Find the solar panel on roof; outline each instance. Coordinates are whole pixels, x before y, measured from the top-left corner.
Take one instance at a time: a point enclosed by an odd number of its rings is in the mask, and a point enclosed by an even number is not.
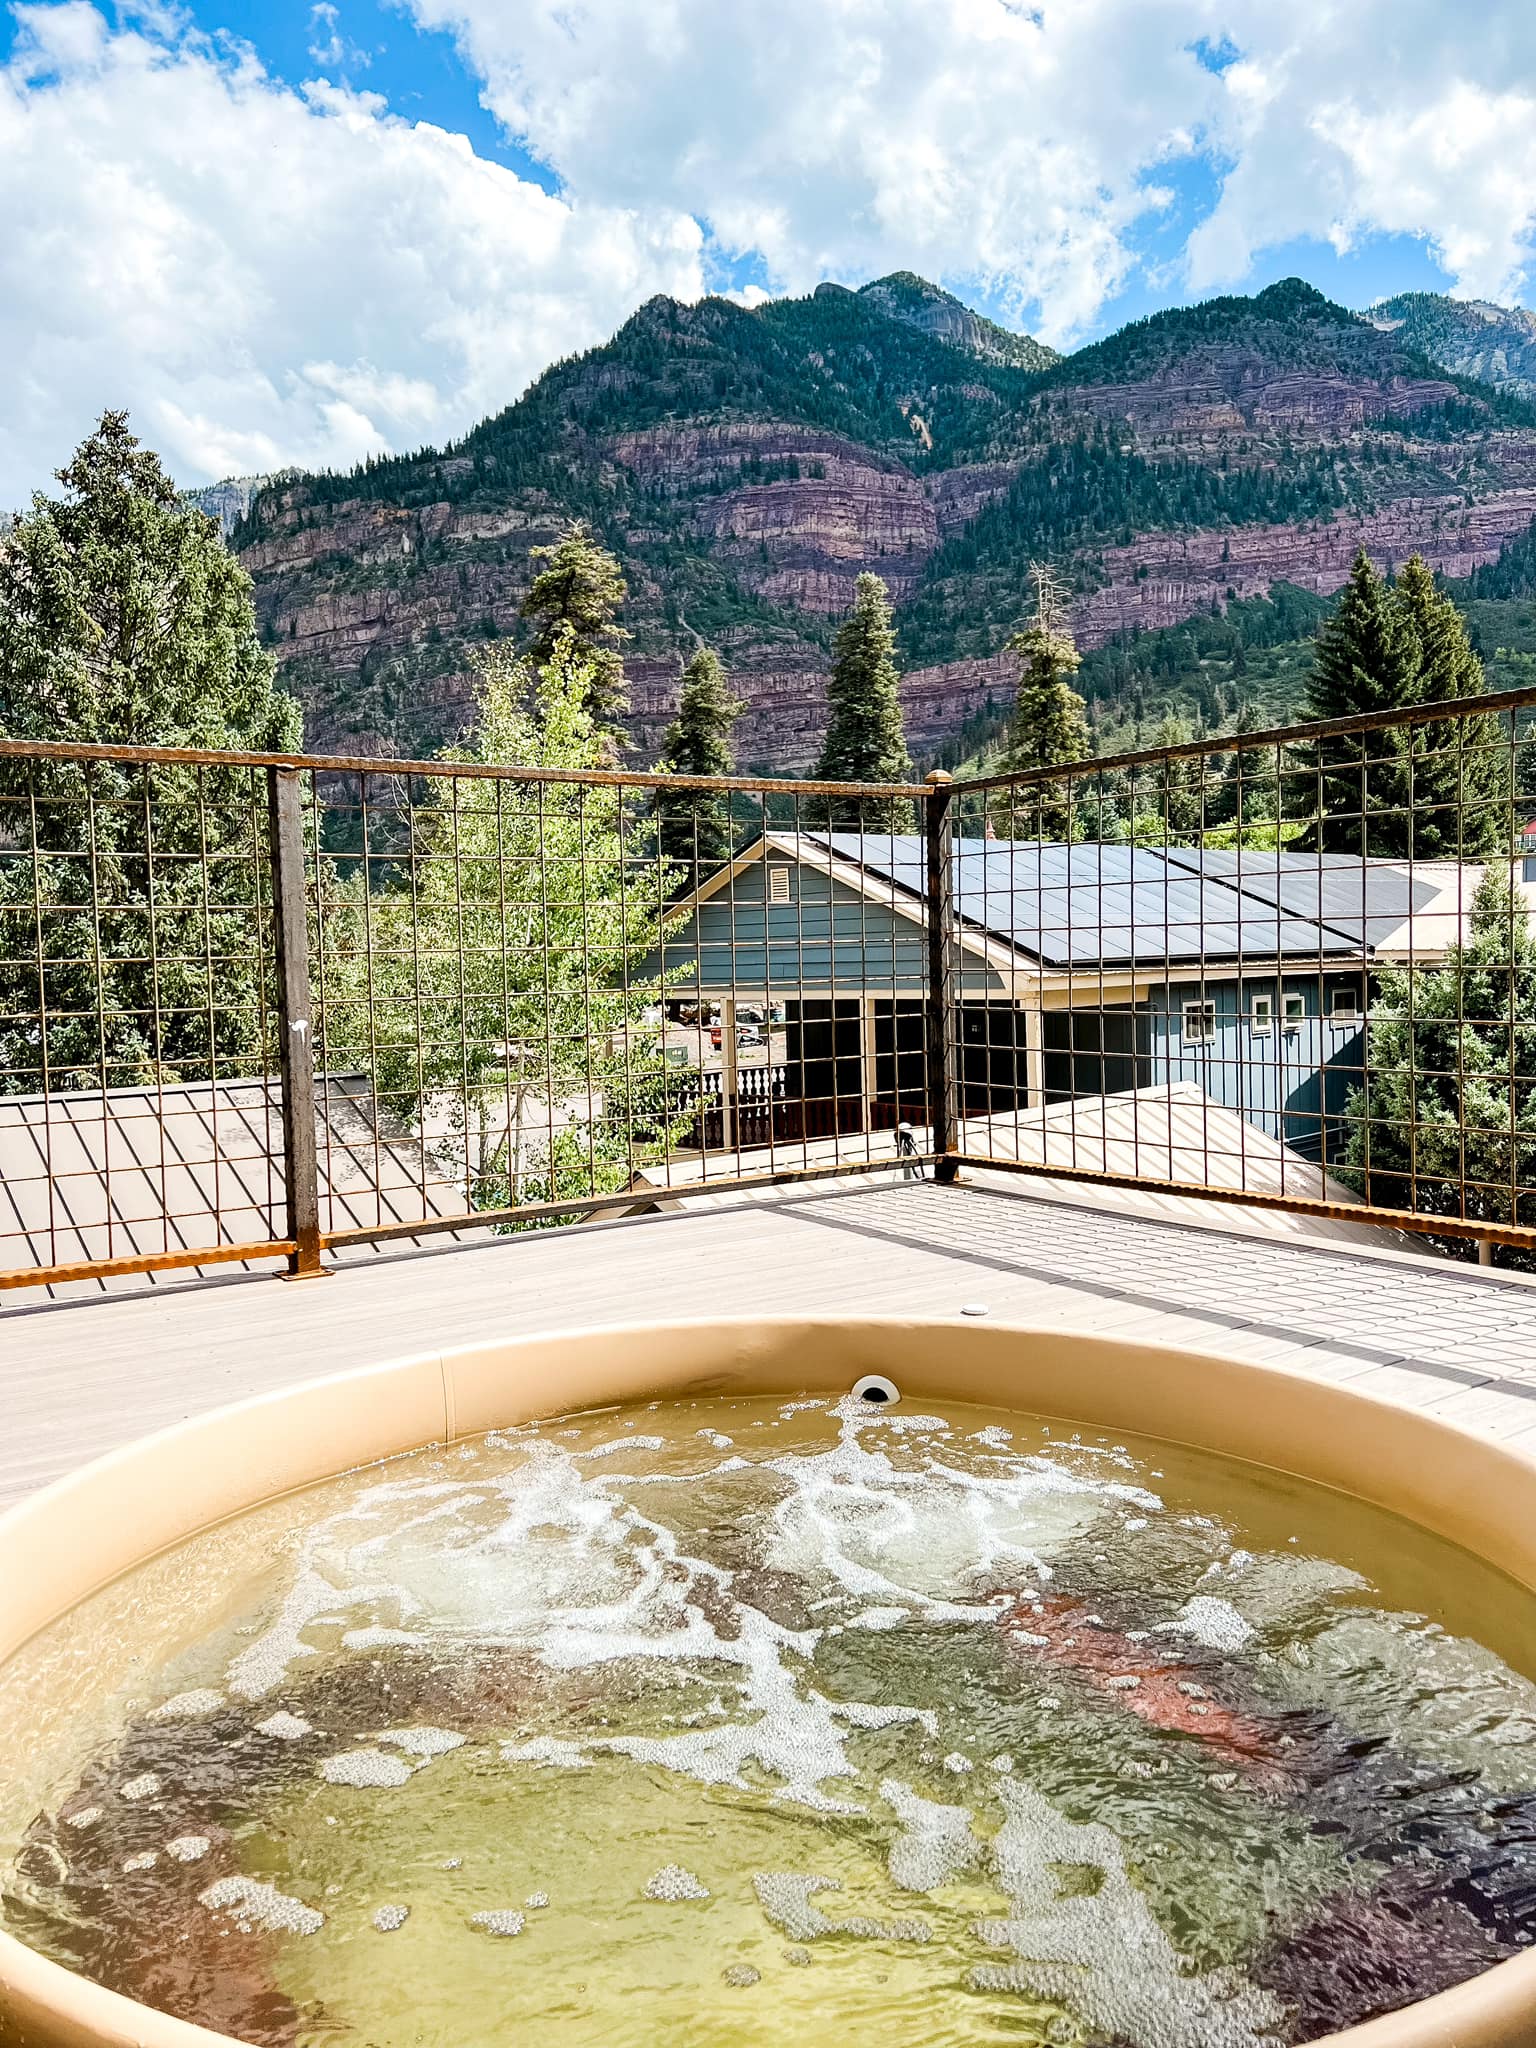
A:
[[[1350,911],[1347,873],[1318,868],[1317,856],[1253,855],[1216,859],[1210,853],[1105,844],[966,839],[954,843],[954,898],[961,919],[1055,967],[1223,963],[1248,959],[1350,957],[1360,949],[1362,916],[1358,894]],[[921,898],[926,886],[926,843],[916,835],[833,834],[821,841],[839,856]],[[1369,881],[1367,939],[1399,923],[1409,908],[1405,879],[1395,869]],[[1349,862],[1357,880],[1363,863]],[[1385,877],[1396,877],[1396,896]]]

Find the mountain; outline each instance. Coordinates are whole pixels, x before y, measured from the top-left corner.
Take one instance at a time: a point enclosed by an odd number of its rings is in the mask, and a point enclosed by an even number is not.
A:
[[[979,359],[1034,371],[1048,368],[1061,359],[1059,353],[1027,335],[1008,331],[963,304],[959,299],[909,272],[896,272],[861,287],[856,295],[887,315]],[[825,283],[817,289],[822,294],[836,292],[841,287]]]
[[[226,538],[249,512],[257,496],[281,476],[285,478],[298,473],[287,469],[271,475],[258,475],[226,479],[214,484],[189,488],[181,493],[182,500],[217,520]]]
[[[1484,301],[1463,301],[1432,293],[1407,293],[1378,302],[1363,316],[1381,330],[1391,332],[1420,353],[1450,370],[1528,399],[1536,399],[1536,314],[1520,308],[1506,308]]]
[[[899,275],[857,292],[836,288],[747,308],[723,299],[647,301],[605,345],[553,366],[520,400],[447,448],[374,461],[347,475],[284,476],[261,491],[231,537],[255,582],[259,615],[321,748],[415,753],[456,736],[470,707],[469,658],[477,640],[516,634],[530,551],[571,515],[589,518],[625,565],[635,759],[652,760],[675,699],[679,657],[700,633],[719,647],[748,708],[737,733],[744,765],[803,768],[819,745],[831,635],[864,568],[884,575],[898,607],[910,738],[929,757],[1010,693],[1013,665],[1003,650],[1025,607],[1030,560],[1050,558],[1072,581],[1076,627],[1087,648],[1118,644],[1292,585],[1305,593],[1336,590],[1358,545],[1396,562],[1417,547],[1453,576],[1492,561],[1536,517],[1536,405],[1434,364],[1399,332],[1347,312],[1298,280],[1151,316],[1074,355],[1039,365],[996,359],[985,327],[955,322],[946,293]]]

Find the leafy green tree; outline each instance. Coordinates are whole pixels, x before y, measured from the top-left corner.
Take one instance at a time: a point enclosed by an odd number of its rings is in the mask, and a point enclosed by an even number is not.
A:
[[[682,1140],[690,1121],[673,1104],[655,1007],[661,990],[651,964],[670,923],[665,901],[676,876],[610,785],[468,777],[439,780],[410,814],[409,843],[373,882],[345,885],[327,915],[325,1052],[368,1061],[382,1109],[423,1140],[439,1169],[462,1190],[467,1206],[484,1209],[581,1199],[619,1190],[639,1166]],[[471,745],[444,758],[494,767],[591,769],[605,760],[604,737],[590,712],[592,658],[566,633],[542,669],[497,643],[479,655],[478,717]]]
[[[628,701],[621,646],[628,636],[616,623],[628,588],[617,559],[601,545],[586,522],[578,519],[567,525],[553,544],[531,550],[532,560],[546,564],[535,575],[521,606],[521,616],[535,623],[535,635],[527,653],[537,669],[549,665],[567,634],[585,666],[588,711],[595,731],[609,740],[605,755],[617,752],[615,742]]]
[[[743,707],[730,692],[723,667],[716,652],[702,644],[682,672],[678,715],[668,730],[660,765],[664,772],[681,775],[728,776],[735,771],[730,732]],[[728,860],[734,845],[729,796],[724,792],[657,791],[654,803],[661,852],[684,869],[690,885],[699,872]]]
[[[1285,777],[1286,814],[1305,822],[1291,843],[1308,850],[1389,856],[1407,855],[1411,846],[1407,780],[1398,730],[1388,727],[1359,735],[1335,736],[1297,748]],[[1361,548],[1336,608],[1319,630],[1314,667],[1307,688],[1305,707],[1308,720],[1328,720],[1408,706],[1418,700],[1419,655],[1416,640],[1390,589]]]
[[[1398,736],[1411,804],[1411,851],[1416,858],[1482,858],[1509,851],[1513,841],[1511,747],[1497,718],[1471,716],[1404,727]],[[1465,621],[1420,554],[1406,562],[1393,593],[1393,601],[1417,651],[1417,697],[1424,703],[1486,694],[1485,671],[1469,640]]]
[[[1035,563],[1031,571],[1034,587],[1034,609],[1028,622],[1007,644],[1020,661],[1020,675],[1001,764],[1008,773],[1026,774],[1079,762],[1089,754],[1089,737],[1084,701],[1069,683],[1082,661],[1070,630],[1064,589],[1049,570]],[[994,829],[1007,836],[1052,841],[1082,835],[1084,822],[1074,811],[1072,783],[1066,780],[1002,791],[994,805]]]
[[[1536,1223],[1536,944],[1527,907],[1503,862],[1489,866],[1471,904],[1466,940],[1439,967],[1385,971],[1369,1012],[1364,1082],[1349,1098],[1344,1176],[1373,1204],[1524,1226]]]
[[[911,782],[913,770],[904,735],[889,597],[883,579],[867,571],[857,578],[853,608],[836,633],[833,666],[828,686],[829,722],[814,773],[816,779],[873,783]],[[804,806],[806,815],[823,814],[833,822],[859,824],[874,831],[899,831],[910,825],[910,805],[905,799],[851,798],[830,801],[823,807]]]
[[[4,758],[0,776],[0,1089],[22,1093],[262,1071],[267,1056],[259,902],[266,885],[265,788],[251,770]],[[63,496],[39,496],[0,543],[0,732],[5,738],[291,752],[302,734],[298,707],[275,687],[273,665],[257,637],[248,578],[224,547],[215,522],[183,504],[158,460],[131,435],[125,413],[108,411],[59,475]]]

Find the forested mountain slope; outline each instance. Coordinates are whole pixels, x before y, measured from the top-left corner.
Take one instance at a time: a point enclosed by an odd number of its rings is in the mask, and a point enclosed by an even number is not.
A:
[[[604,346],[554,366],[517,402],[451,447],[372,463],[346,476],[284,477],[260,493],[232,537],[257,585],[259,612],[320,746],[413,753],[453,737],[466,715],[468,656],[477,638],[516,634],[530,550],[573,513],[589,518],[626,567],[636,759],[651,759],[673,704],[679,661],[701,635],[718,646],[748,707],[737,733],[742,762],[790,770],[810,761],[821,733],[829,635],[862,569],[883,575],[898,606],[913,750],[929,755],[1008,691],[1012,664],[1000,652],[1025,608],[1028,562],[1048,558],[1068,576],[1083,645],[1110,649],[1289,585],[1301,594],[1336,590],[1358,544],[1393,562],[1417,548],[1455,577],[1493,560],[1536,516],[1536,405],[1444,369],[1389,330],[1330,303],[1300,281],[1156,315],[1064,360],[995,327],[923,281],[900,274],[855,292],[824,285],[811,297],[762,303],[649,301]]]

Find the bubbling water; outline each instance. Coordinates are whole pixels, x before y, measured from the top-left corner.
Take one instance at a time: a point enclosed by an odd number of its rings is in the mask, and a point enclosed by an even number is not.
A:
[[[678,1403],[553,1420],[355,1473],[198,1539],[79,1610],[0,1676],[0,1709],[53,1725],[47,1776],[25,1785],[1,1843],[6,1923],[25,1940],[135,1997],[268,2048],[326,2048],[342,2039],[437,2048],[531,2030],[549,2044],[828,2041],[876,2024],[891,2042],[1279,2048],[1436,1990],[1521,1949],[1536,1930],[1536,1689],[1497,1648],[1528,1661],[1530,1597],[1422,1532],[1322,1491],[1167,1446],[1089,1439],[1044,1422],[951,1405],[943,1413],[807,1399]]]

